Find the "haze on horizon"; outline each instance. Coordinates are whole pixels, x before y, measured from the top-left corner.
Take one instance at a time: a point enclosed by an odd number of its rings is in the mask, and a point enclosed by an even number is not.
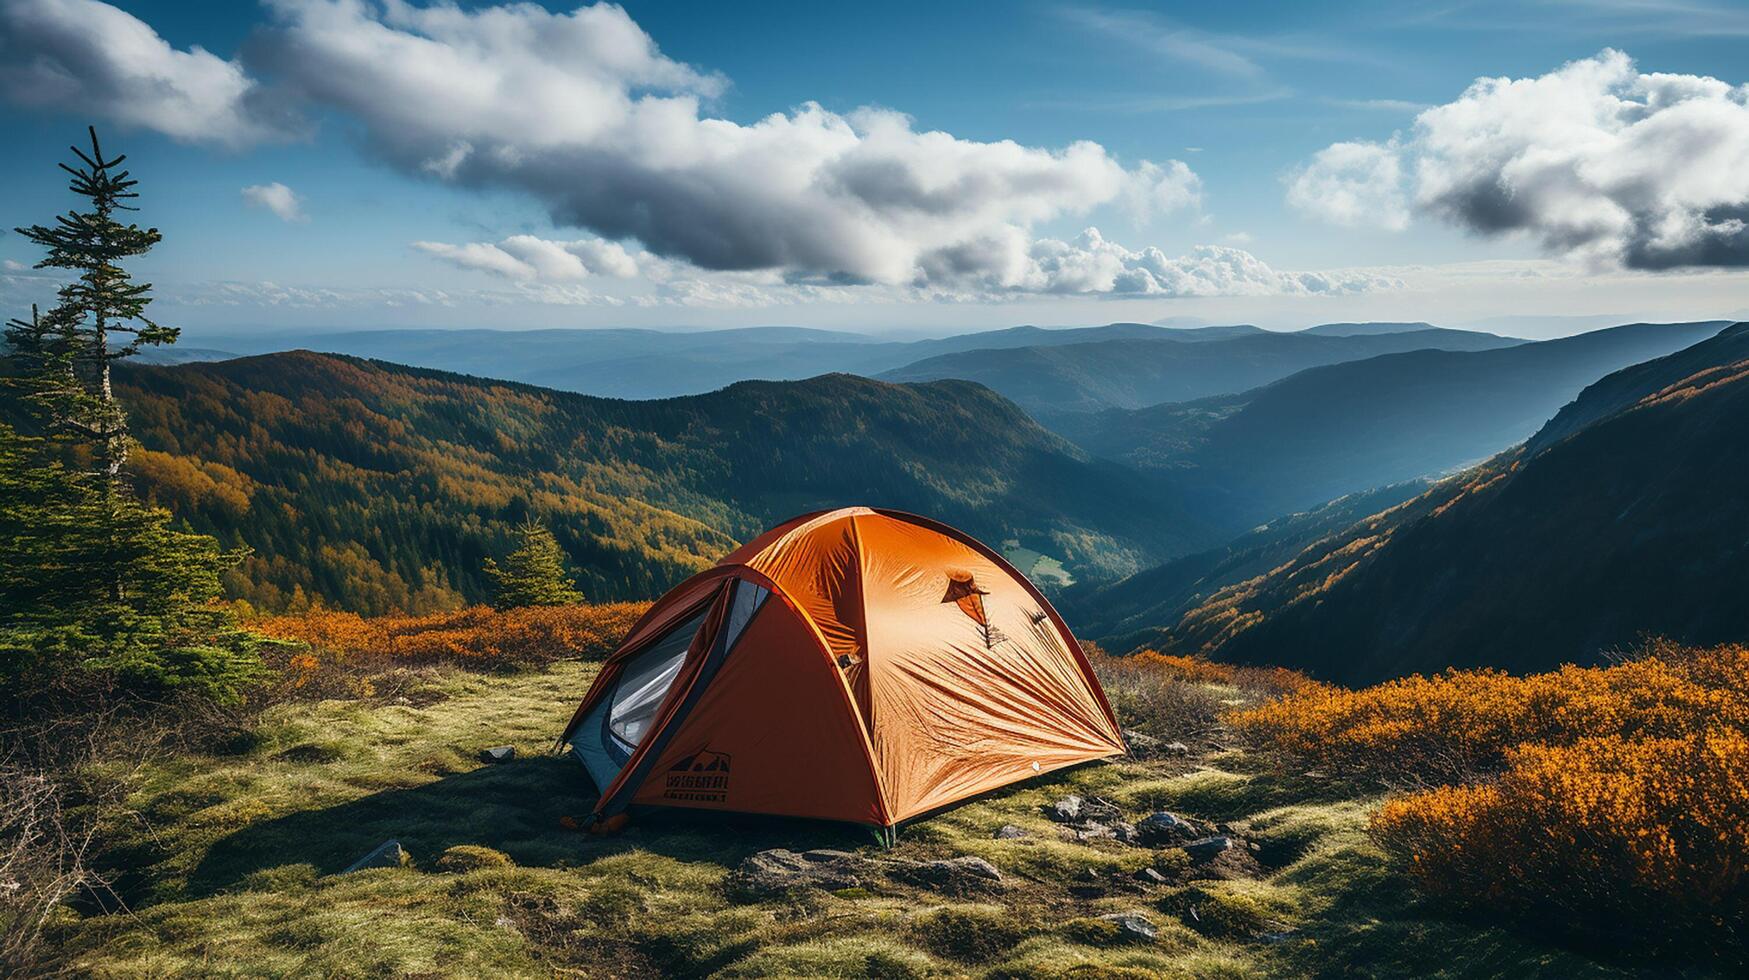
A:
[[[69,202],[50,164],[93,123],[144,182],[147,222],[168,235],[140,272],[159,286],[155,314],[200,336],[253,329],[792,325],[918,336],[1007,326],[1153,322],[1254,323],[1274,330],[1337,320],[1419,320],[1541,338],[1634,319],[1685,320],[1749,316],[1749,93],[1740,58],[1749,12],[1697,2],[1666,10],[1611,0],[1449,6],[1247,4],[1243,9],[1031,3],[1010,8],[901,4],[854,10],[666,4],[429,4],[390,0],[274,0],[253,4],[0,0],[0,114],[12,151],[0,159],[0,204],[13,224],[44,220]],[[0,235],[0,301],[17,311],[53,292],[25,241]]]

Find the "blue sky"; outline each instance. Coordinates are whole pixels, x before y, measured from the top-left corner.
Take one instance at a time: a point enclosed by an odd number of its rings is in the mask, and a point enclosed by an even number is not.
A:
[[[1614,315],[1676,319],[1731,314],[1749,307],[1749,112],[1748,13],[1723,6],[1608,0],[1519,4],[810,4],[634,3],[572,15],[577,5],[436,7],[307,0],[213,4],[0,0],[0,114],[10,151],[0,157],[0,204],[10,225],[46,219],[69,202],[53,165],[91,121],[128,155],[165,244],[140,267],[162,287],[159,315],[200,332],[411,325],[532,326],[793,324],[937,329],[1178,317],[1284,326],[1355,317],[1465,322],[1507,316]],[[53,285],[26,271],[34,251],[13,234],[0,236],[6,303],[24,302]]]

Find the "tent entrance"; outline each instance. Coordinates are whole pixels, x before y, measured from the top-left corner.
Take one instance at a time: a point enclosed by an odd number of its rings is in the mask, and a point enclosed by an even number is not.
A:
[[[712,605],[707,601],[694,613],[659,636],[625,662],[613,687],[577,725],[572,740],[572,748],[601,792],[606,790],[647,735],[658,711],[681,672],[687,654]]]

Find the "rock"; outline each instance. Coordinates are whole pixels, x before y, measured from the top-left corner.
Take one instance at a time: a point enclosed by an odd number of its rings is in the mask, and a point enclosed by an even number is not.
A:
[[[1124,821],[1118,821],[1109,825],[1112,838],[1124,844],[1137,845],[1141,843],[1139,833],[1135,825]]]
[[[1106,914],[1099,916],[1099,920],[1113,923],[1117,928],[1116,941],[1138,943],[1154,943],[1158,936],[1158,929],[1144,913],[1137,911],[1129,911]]]
[[[1233,847],[1232,838],[1225,836],[1214,836],[1192,841],[1181,847],[1194,863],[1205,863],[1218,857]]]
[[[1169,880],[1164,874],[1152,867],[1146,867],[1132,874],[1133,879],[1146,884],[1166,884]]]
[[[804,859],[813,862],[828,862],[845,861],[854,862],[860,859],[855,853],[836,849],[811,849],[800,854]]]
[[[1158,750],[1161,745],[1161,740],[1156,737],[1134,729],[1121,731],[1123,738],[1131,754],[1137,756],[1146,756]]]
[[[756,900],[780,896],[806,889],[835,890],[862,886],[860,862],[854,856],[837,857],[848,852],[807,852],[815,857],[780,848],[761,851],[747,857],[728,876],[725,886],[732,897],[745,900]]]
[[[515,756],[515,746],[505,745],[480,750],[479,758],[482,763],[493,764],[507,762],[513,760]]]
[[[1010,824],[1000,827],[993,835],[993,839],[1018,839],[1032,836],[1028,831],[1015,825]]]
[[[1102,799],[1095,798],[1090,800],[1084,800],[1081,805],[1079,818],[1080,822],[1108,824],[1122,819],[1122,811],[1118,806]]]
[[[388,840],[347,867],[342,873],[350,873],[361,870],[380,868],[395,868],[404,866],[410,863],[410,857],[397,840]]]
[[[1045,807],[1045,813],[1052,820],[1061,823],[1076,823],[1082,819],[1083,800],[1080,796],[1070,795]]]
[[[948,892],[987,890],[1000,887],[1002,880],[1000,871],[984,859],[972,856],[954,858],[904,865],[892,872],[893,877],[917,886]]]
[[[1166,811],[1157,811],[1138,821],[1134,827],[1141,842],[1150,846],[1176,846],[1205,836],[1205,829]]]
[[[1181,756],[1186,756],[1191,755],[1193,750],[1187,745],[1180,741],[1174,741],[1161,746],[1159,750],[1162,754]]]

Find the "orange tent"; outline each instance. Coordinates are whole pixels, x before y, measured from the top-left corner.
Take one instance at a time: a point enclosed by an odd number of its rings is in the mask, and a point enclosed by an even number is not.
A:
[[[661,597],[610,656],[562,735],[602,791],[593,819],[619,814],[635,803],[842,820],[885,828],[1022,778],[1125,752],[1117,722],[1076,640],[1042,594],[997,554],[952,527],[900,512],[854,507],[797,517],[765,533]]]

